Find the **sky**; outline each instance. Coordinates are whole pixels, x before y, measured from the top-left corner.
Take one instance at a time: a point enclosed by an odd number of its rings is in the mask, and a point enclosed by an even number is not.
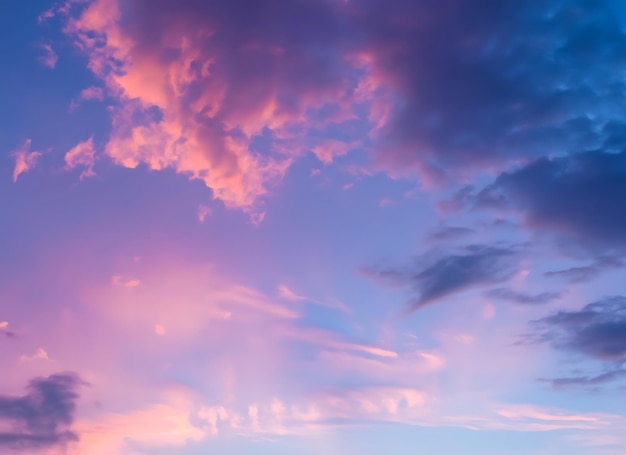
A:
[[[620,455],[626,448],[626,6],[619,0],[7,0],[0,6],[0,369],[0,453],[36,455],[197,455],[205,453],[295,455],[411,455]]]

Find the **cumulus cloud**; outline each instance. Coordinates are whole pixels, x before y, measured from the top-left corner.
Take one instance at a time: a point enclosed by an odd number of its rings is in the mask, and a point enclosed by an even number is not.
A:
[[[309,149],[327,164],[356,147],[371,151],[378,164],[396,174],[416,169],[426,179],[435,180],[476,169],[496,170],[547,153],[560,153],[604,147],[616,151],[620,142],[622,93],[619,89],[626,67],[621,55],[626,46],[626,37],[611,5],[603,2],[562,3],[552,0],[511,3],[483,0],[468,4],[454,0],[416,2],[411,0],[344,2],[326,1],[228,2],[91,0],[67,14],[65,30],[89,59],[89,67],[112,96],[112,132],[104,151],[119,165],[133,167],[143,164],[154,170],[170,168],[204,182],[228,206],[249,209],[280,180],[293,160]],[[88,95],[100,99],[100,90]]]
[[[116,102],[113,112],[112,133],[104,151],[118,164],[129,168],[144,164],[155,170],[170,168],[204,182],[228,206],[248,208],[281,178],[295,155],[315,148],[325,161],[332,160],[332,154],[345,154],[347,145],[338,137],[331,148],[326,141],[309,140],[307,132],[313,128],[317,130],[352,117],[352,107],[345,100],[356,84],[342,71],[343,55],[327,51],[335,47],[341,29],[330,2],[256,2],[252,5],[241,1],[222,3],[132,1],[128,4],[113,0],[98,0],[89,3],[80,14],[68,19],[67,31],[89,58],[89,66],[104,83]],[[265,135],[270,139],[270,152],[256,150],[253,139]]]
[[[422,258],[410,267],[386,268],[375,269],[367,268],[363,270],[367,275],[392,286],[409,286],[415,289],[420,295],[412,301],[411,310],[417,310],[444,298],[471,288],[503,282],[512,277],[516,270],[518,251],[510,248],[480,245],[471,245],[453,254]]]
[[[61,373],[33,379],[29,383],[27,389],[28,393],[23,396],[0,396],[0,420],[9,423],[9,428],[0,430],[0,446],[30,453],[35,449],[58,446],[78,439],[78,435],[69,429],[74,421],[75,403],[78,398],[77,388],[81,383],[80,379],[73,373]]]

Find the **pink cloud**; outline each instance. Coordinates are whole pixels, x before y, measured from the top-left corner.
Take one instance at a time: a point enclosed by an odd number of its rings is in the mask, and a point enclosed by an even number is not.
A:
[[[335,157],[346,155],[351,150],[355,148],[358,144],[356,143],[348,143],[332,139],[323,140],[312,148],[313,152],[322,163],[326,165],[332,163]]]
[[[290,301],[295,301],[305,302],[321,306],[336,309],[345,312],[350,312],[350,308],[341,302],[334,300],[322,300],[300,295],[297,294],[285,285],[278,285],[278,293],[281,298]]]
[[[212,215],[212,208],[206,205],[201,205],[198,207],[197,214],[198,219],[200,222],[204,222],[208,216]]]
[[[199,399],[189,392],[178,388],[169,388],[164,391],[155,403],[144,407],[126,412],[105,412],[100,415],[80,420],[75,424],[75,428],[80,435],[80,441],[68,448],[68,455],[80,455],[88,453],[95,455],[108,455],[114,453],[133,453],[132,444],[139,444],[150,447],[159,447],[168,446],[172,447],[183,446],[191,441],[201,441],[206,435],[205,430],[192,424],[190,419],[196,406],[193,401]]]
[[[92,137],[80,143],[75,146],[65,154],[66,169],[72,169],[79,166],[85,168],[80,175],[80,179],[91,177],[95,175],[93,168],[95,161],[95,154],[96,152],[93,143],[93,139]]]
[[[15,163],[13,173],[13,181],[16,182],[19,176],[24,173],[27,172],[35,167],[38,159],[42,154],[39,152],[30,152],[31,140],[27,139],[24,144],[20,149],[14,150],[11,154],[15,159]]]
[[[85,100],[98,100],[102,101],[104,98],[104,93],[102,87],[89,87],[82,90],[80,94],[80,99]]]
[[[54,69],[58,60],[58,56],[54,50],[53,50],[51,45],[47,43],[43,43],[39,45],[39,46],[43,53],[38,59],[41,64],[51,69]]]
[[[73,100],[72,101],[69,108],[70,112],[71,112],[78,108],[82,101],[91,100],[96,100],[100,101],[104,100],[104,90],[100,87],[91,86],[82,90],[81,91],[78,98]]]
[[[132,169],[142,163],[154,170],[170,168],[204,182],[227,206],[250,210],[255,201],[280,180],[295,157],[309,148],[303,135],[313,123],[320,127],[320,121],[311,119],[308,113],[330,104],[349,111],[352,107],[345,102],[353,83],[337,73],[333,62],[321,60],[314,39],[302,36],[294,49],[293,35],[272,23],[279,17],[274,17],[263,26],[272,28],[246,31],[239,26],[239,11],[227,7],[215,9],[211,4],[196,7],[171,8],[163,4],[155,8],[151,2],[137,2],[131,14],[126,17],[117,0],[97,0],[88,5],[79,17],[70,19],[66,29],[89,58],[89,66],[103,81],[118,103],[112,112],[113,131],[104,151],[118,164]],[[274,138],[271,154],[260,154],[251,148],[252,137],[270,129]],[[346,153],[345,146],[333,148],[322,144],[318,150],[324,160],[331,160],[333,155]],[[144,33],[143,23],[147,20],[159,22],[157,36]],[[322,121],[321,125],[350,118],[352,113]],[[325,14],[325,8],[312,7],[312,14]],[[308,14],[294,6],[292,14]],[[231,35],[234,29],[241,31],[239,35]]]
[[[412,388],[388,387],[365,387],[354,390],[339,390],[319,393],[307,399],[289,402],[278,397],[268,398],[261,401],[237,408],[221,405],[203,406],[198,413],[198,417],[205,421],[211,435],[216,436],[223,432],[234,432],[248,434],[261,433],[283,435],[287,434],[312,435],[337,426],[333,421],[343,421],[349,424],[352,420],[371,423],[380,422],[411,423],[427,414],[429,397],[423,391]]]
[[[49,360],[49,356],[47,352],[42,348],[38,348],[34,354],[29,356],[27,355],[22,355],[20,358],[20,362],[29,362],[36,361],[40,360],[45,361]]]

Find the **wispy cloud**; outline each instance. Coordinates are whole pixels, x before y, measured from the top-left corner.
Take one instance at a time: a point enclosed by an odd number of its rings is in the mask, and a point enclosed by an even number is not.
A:
[[[67,152],[65,156],[66,169],[70,170],[79,167],[85,168],[81,171],[80,178],[81,179],[94,176],[93,165],[94,167],[96,156],[95,158],[96,151],[93,142],[93,138],[91,137],[88,139],[79,143]]]
[[[498,288],[489,291],[485,294],[489,297],[522,305],[537,305],[546,304],[559,299],[562,295],[560,293],[552,292],[544,292],[537,294],[529,294],[506,288]]]
[[[47,43],[42,43],[38,45],[42,55],[38,56],[38,60],[42,65],[52,69],[54,69],[58,61],[58,56],[53,49],[51,44]]]
[[[31,140],[27,138],[22,147],[11,152],[11,156],[15,159],[15,163],[12,176],[15,183],[20,175],[27,172],[35,167],[39,158],[42,153],[35,151],[30,151],[31,144]]]
[[[472,288],[503,282],[512,277],[515,272],[519,253],[516,249],[479,245],[472,245],[452,254],[438,254],[433,257],[426,257],[417,261],[411,266],[406,267],[373,269],[367,268],[363,269],[366,275],[376,278],[393,285],[408,286],[413,288],[420,294],[411,302],[411,311],[415,311],[453,294]]]

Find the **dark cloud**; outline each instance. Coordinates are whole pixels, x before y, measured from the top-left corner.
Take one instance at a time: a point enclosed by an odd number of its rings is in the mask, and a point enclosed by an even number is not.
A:
[[[613,257],[602,257],[597,259],[594,263],[584,266],[573,267],[566,269],[546,272],[544,276],[551,277],[563,278],[572,283],[582,283],[590,281],[605,271],[622,268],[625,265],[621,259]]]
[[[550,292],[545,292],[533,295],[515,291],[505,288],[498,288],[487,292],[487,296],[497,299],[523,305],[537,305],[546,304],[558,299],[562,296],[560,293]]]
[[[78,435],[69,429],[74,421],[75,403],[78,398],[77,388],[82,383],[75,373],[60,373],[45,377],[32,379],[27,387],[28,393],[21,397],[5,396],[0,396],[0,421],[7,421],[12,429],[0,431],[0,447],[4,447],[19,450],[32,450],[59,445],[78,439]]]
[[[626,370],[620,369],[611,371],[594,376],[587,376],[567,377],[548,379],[540,379],[540,381],[550,383],[553,387],[558,388],[586,386],[591,387],[596,387],[625,378],[626,378]]]
[[[615,362],[626,362],[626,297],[619,296],[609,298],[587,305],[578,311],[561,311],[552,315],[532,322],[535,331],[532,336],[536,341],[549,343],[555,348],[568,351],[602,361]]]
[[[211,137],[206,152],[214,166],[234,172],[239,164],[222,139],[239,134],[235,119],[251,118],[260,123],[268,105],[274,106],[276,117],[297,119],[307,117],[307,126],[294,125],[295,130],[307,130],[307,144],[322,133],[351,141],[364,139],[380,164],[395,170],[418,168],[435,177],[486,167],[497,168],[523,158],[603,147],[618,150],[623,137],[624,77],[626,73],[626,34],[609,0],[511,0],[421,0],[367,0],[345,2],[340,0],[233,0],[226,2],[190,0],[129,0],[120,2],[120,33],[133,44],[128,57],[140,61],[147,57],[165,67],[185,54],[180,42],[193,41],[198,53],[190,68],[193,72],[210,74],[191,82],[176,107],[186,113],[186,123],[203,116],[202,138]],[[269,133],[274,150],[286,145]],[[206,93],[220,93],[219,99],[207,98]],[[347,105],[360,107],[341,113]],[[342,123],[342,127],[333,129],[329,123]],[[190,106],[204,106],[200,113]],[[336,114],[344,120],[329,121]],[[265,122],[270,131],[274,122]]]
[[[409,286],[418,292],[419,296],[412,300],[410,310],[414,311],[450,295],[475,287],[503,282],[510,278],[516,269],[518,252],[516,249],[481,245],[471,245],[454,254],[445,255],[431,254],[426,257],[419,259],[411,266],[407,267],[371,269],[365,269],[366,274],[387,284],[395,286]]]
[[[500,175],[495,182],[477,195],[476,202],[482,206],[508,207],[520,211],[530,227],[557,233],[559,237],[569,239],[579,246],[598,255],[606,252],[625,251],[626,244],[626,153],[587,152],[556,158],[541,158],[520,169]],[[575,273],[584,275],[590,271],[583,270]]]
[[[599,0],[558,1],[554,0],[478,0],[470,2],[455,0],[399,0],[381,1],[371,0],[357,3],[363,11],[361,17],[378,76],[385,81],[400,95],[391,112],[390,120],[380,132],[381,148],[378,159],[393,167],[419,166],[439,176],[459,168],[502,163],[516,158],[591,149],[610,145],[620,148],[624,134],[619,120],[623,115],[626,35],[610,2]]]
[[[440,228],[430,235],[429,238],[436,241],[445,241],[454,240],[468,236],[475,232],[474,230],[469,228],[457,226],[447,226]]]

